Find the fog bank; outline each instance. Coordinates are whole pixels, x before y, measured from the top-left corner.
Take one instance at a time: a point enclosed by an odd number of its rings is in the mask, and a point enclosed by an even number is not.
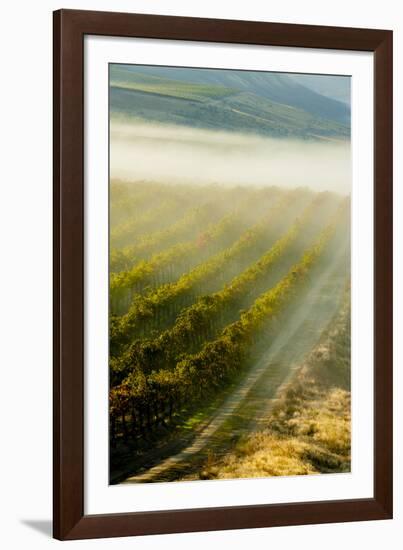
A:
[[[166,183],[190,183],[194,184],[217,183],[225,185],[250,185],[254,186],[277,185],[287,187],[307,186],[315,190],[329,190],[345,194],[349,193],[351,184],[350,142],[325,141],[315,142],[290,139],[275,139],[245,134],[211,130],[194,129],[181,126],[172,126],[111,121],[110,160],[111,177],[126,180],[151,180]]]

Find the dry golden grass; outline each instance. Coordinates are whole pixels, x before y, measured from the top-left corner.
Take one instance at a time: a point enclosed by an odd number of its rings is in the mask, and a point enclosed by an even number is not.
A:
[[[210,456],[200,475],[203,479],[247,478],[258,477],[301,475],[350,471],[351,434],[350,397],[349,385],[350,375],[350,319],[349,296],[347,296],[343,308],[316,348],[311,352],[288,385],[281,390],[267,419],[267,428],[240,441],[231,454],[222,459]]]

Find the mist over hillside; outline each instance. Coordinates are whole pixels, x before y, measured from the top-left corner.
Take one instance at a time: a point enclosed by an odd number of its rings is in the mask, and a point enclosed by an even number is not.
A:
[[[301,84],[302,80],[296,75],[262,72],[123,65],[110,65],[111,176],[127,180],[150,180],[167,183],[178,183],[262,186],[275,185],[290,187],[307,186],[315,190],[331,190],[341,193],[350,193],[350,106],[319,94]],[[337,91],[348,92],[349,80],[341,77]],[[311,74],[310,82],[319,83]]]
[[[204,130],[171,125],[149,124],[116,121],[111,120],[110,167],[112,177],[127,180],[149,180],[167,183],[181,183],[259,186],[274,185],[289,187],[307,186],[315,190],[330,190],[345,194],[350,192],[351,177],[350,156],[350,143],[346,141],[327,141],[317,142],[293,139],[278,139],[239,133],[213,130]]]

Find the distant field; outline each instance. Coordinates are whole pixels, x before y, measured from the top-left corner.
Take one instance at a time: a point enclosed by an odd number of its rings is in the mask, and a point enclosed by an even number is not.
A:
[[[232,94],[237,91],[220,86],[210,86],[201,84],[187,83],[180,83],[166,79],[160,79],[156,77],[140,78],[137,74],[135,79],[125,80],[125,76],[122,74],[122,81],[115,76],[110,83],[112,87],[143,92],[180,98],[196,101],[202,101],[208,98],[224,97]]]
[[[340,306],[349,276],[349,199],[327,192],[317,193],[303,189],[171,185],[143,182],[126,183],[112,180],[110,211],[110,404],[111,482],[141,482],[220,476],[217,470],[221,454],[230,451],[240,438],[256,430],[257,422],[267,417],[267,404],[295,366],[314,347]],[[214,460],[205,454],[214,449]]]

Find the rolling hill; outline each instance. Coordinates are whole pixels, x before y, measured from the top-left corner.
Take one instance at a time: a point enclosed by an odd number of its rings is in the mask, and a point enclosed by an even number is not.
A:
[[[347,139],[350,134],[350,113],[347,105],[319,94],[295,81],[290,75],[272,73],[203,69],[192,69],[122,65],[110,65],[110,106],[112,116],[131,117],[161,123],[179,124],[194,127],[249,132],[278,137],[293,137],[309,139],[328,138]]]

